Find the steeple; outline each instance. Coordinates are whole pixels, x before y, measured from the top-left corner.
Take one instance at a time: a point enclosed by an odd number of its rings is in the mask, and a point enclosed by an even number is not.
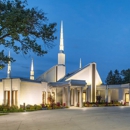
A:
[[[59,48],[60,52],[64,52],[64,44],[63,31],[63,21],[61,21],[61,25],[60,38],[60,44]]]
[[[58,56],[58,64],[66,65],[65,64],[65,58],[64,49],[64,45],[63,32],[63,21],[61,21],[61,26],[60,39],[59,51]]]
[[[79,67],[81,70],[82,66],[81,59],[80,57],[80,62]]]
[[[11,74],[11,61],[8,61],[8,65],[7,72],[7,78],[10,78]],[[9,53],[8,57],[10,58],[10,50]]]
[[[30,76],[30,80],[34,80],[34,68],[33,59],[32,57],[31,65]]]

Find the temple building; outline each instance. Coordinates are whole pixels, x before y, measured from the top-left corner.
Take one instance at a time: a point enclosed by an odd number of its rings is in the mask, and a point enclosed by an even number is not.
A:
[[[96,63],[94,62],[82,67],[80,58],[80,65],[78,69],[76,71],[66,74],[66,69],[65,58],[64,47],[63,26],[63,22],[61,22],[60,41],[58,57],[58,64],[54,66],[38,77],[38,78],[34,79],[34,71],[33,58],[31,62],[30,79],[18,78],[12,78],[11,75],[11,62],[8,63],[7,78],[0,79],[0,105],[3,105],[2,104],[11,106],[14,105],[19,106],[25,104],[32,104],[30,105],[39,104],[47,104],[49,103],[48,99],[49,95],[53,97],[55,103],[60,102],[58,103],[64,104],[69,107],[72,106],[77,106],[77,103],[81,108],[83,104],[83,102],[96,102],[97,100],[97,96],[102,96],[101,100],[103,100],[107,102],[111,102],[111,100],[115,100],[120,102],[124,101],[129,103],[130,95],[130,88],[129,84],[113,85],[103,85],[102,82],[101,78],[98,72]],[[10,58],[10,54],[9,52],[9,56]]]

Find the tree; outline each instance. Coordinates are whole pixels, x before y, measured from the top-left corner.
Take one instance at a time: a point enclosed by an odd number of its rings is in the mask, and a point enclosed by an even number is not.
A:
[[[114,78],[112,70],[108,73],[106,80],[105,79],[106,84],[108,84],[109,85],[114,83]]]
[[[113,74],[114,80],[114,84],[121,84],[122,83],[122,79],[118,70],[116,69],[114,72],[114,76]]]
[[[1,0],[0,3],[0,45],[5,47],[10,48],[17,54],[21,52],[25,54],[26,54],[30,51],[34,52],[36,55],[41,56],[47,53],[46,47],[49,48],[54,46],[53,41],[57,38],[53,35],[56,31],[56,23],[51,23],[47,24],[48,19],[47,18],[42,10],[38,10],[37,8],[27,8],[27,4],[26,0]],[[1,50],[0,55],[0,69],[2,69],[9,60],[14,62],[13,58],[9,58],[4,54],[4,50]],[[39,45],[37,42],[37,39],[41,39],[44,44],[43,45]]]
[[[118,70],[116,69],[113,74],[112,70],[109,72],[105,82],[107,82],[105,83],[109,85],[114,84],[121,84],[122,83],[122,79],[120,74]]]
[[[130,83],[130,69],[126,69],[128,70],[123,70],[122,69],[121,74],[123,78],[122,83]]]

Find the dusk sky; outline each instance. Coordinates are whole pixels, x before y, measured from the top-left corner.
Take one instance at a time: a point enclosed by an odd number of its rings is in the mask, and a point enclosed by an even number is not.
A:
[[[34,54],[30,54],[26,55],[20,54],[18,55],[11,51],[11,55],[17,61],[12,64],[12,77],[22,77],[29,78],[30,73],[31,56],[34,60],[35,78],[39,76],[44,72],[53,66],[57,64],[57,60],[59,49],[60,27],[60,23],[63,19],[64,27],[64,42],[66,58],[66,65],[67,73],[74,71],[79,68],[79,63],[80,57],[82,60],[82,67],[92,62],[96,62],[98,71],[101,78],[104,82],[109,71],[117,69],[119,70],[126,69],[130,68],[130,0],[35,0],[28,0],[28,7],[38,7],[38,9],[42,9],[46,14],[49,20],[48,22],[57,22],[57,32],[54,34],[57,36],[57,40],[54,41],[55,47],[49,49],[48,53],[42,57],[38,57]],[[0,78],[5,78],[6,76],[7,66],[1,72]],[[6,49],[7,54],[9,49]],[[40,44],[43,41],[39,41]]]

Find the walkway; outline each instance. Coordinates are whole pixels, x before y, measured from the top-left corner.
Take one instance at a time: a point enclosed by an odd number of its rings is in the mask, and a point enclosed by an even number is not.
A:
[[[34,112],[14,113],[8,115],[2,116],[0,116],[0,130],[129,130],[130,126],[130,107],[109,107],[99,108],[95,107],[91,108],[81,108],[71,107],[70,109],[46,110],[38,111]]]

